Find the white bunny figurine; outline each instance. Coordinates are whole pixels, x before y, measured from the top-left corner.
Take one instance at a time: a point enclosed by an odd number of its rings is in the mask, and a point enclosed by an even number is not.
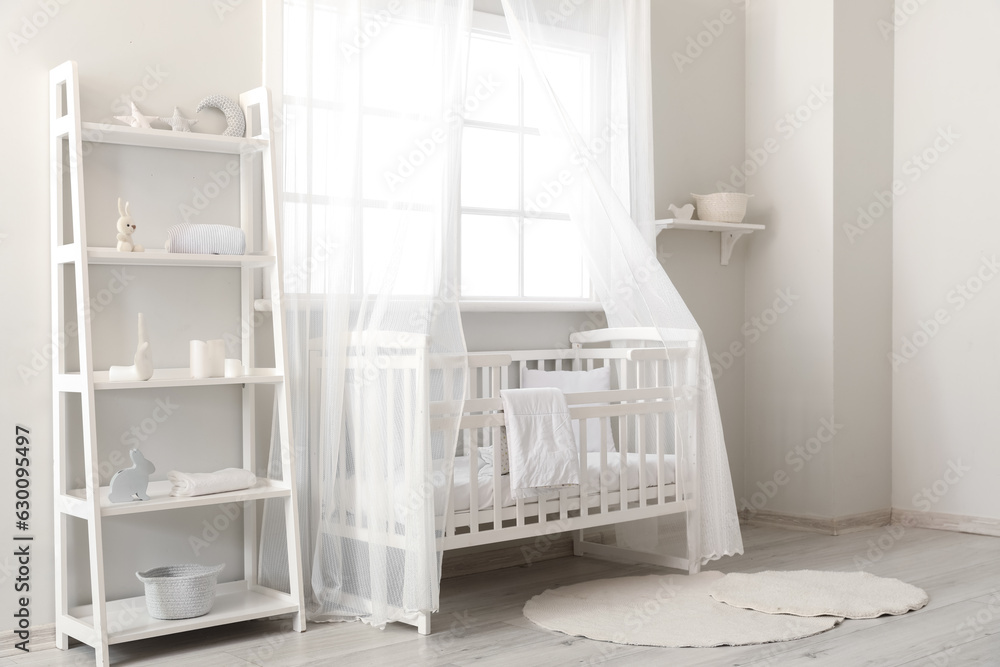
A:
[[[118,209],[121,217],[117,220],[117,250],[120,252],[144,252],[144,247],[138,244],[134,244],[132,240],[132,235],[137,227],[134,222],[128,211],[128,202],[123,203],[122,199],[118,197]]]
[[[143,456],[140,451],[134,448],[129,451],[134,466],[116,472],[110,481],[109,500],[114,503],[127,502],[134,500],[149,500],[147,493],[149,477],[155,470],[155,466]]]

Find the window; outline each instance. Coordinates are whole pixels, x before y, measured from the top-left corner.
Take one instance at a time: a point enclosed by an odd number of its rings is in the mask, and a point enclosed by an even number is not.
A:
[[[462,299],[470,300],[538,299],[543,300],[587,300],[591,294],[581,252],[568,214],[559,175],[566,168],[550,158],[539,130],[539,106],[543,102],[518,74],[517,57],[501,16],[477,15],[469,53],[465,128],[463,136],[461,205],[462,209],[460,266]],[[547,53],[546,71],[559,73],[552,81],[561,94],[578,103],[570,110],[584,134],[589,120],[590,78],[590,55],[568,48],[564,51]]]
[[[363,45],[363,80],[383,83],[364,87],[359,182],[347,173],[338,173],[346,161],[328,159],[352,148],[334,146],[329,131],[338,103],[328,65],[343,54],[344,45],[328,37],[336,33],[337,13],[316,3],[310,11],[293,0],[285,2],[283,51],[284,123],[284,210],[286,242],[315,247],[344,240],[322,222],[336,220],[338,203],[349,199],[344,183],[360,189],[364,232],[349,241],[356,250],[354,282],[372,291],[384,288],[371,282],[387,269],[395,270],[394,293],[428,292],[433,278],[413,260],[437,253],[430,217],[438,182],[418,162],[445,159],[433,144],[436,117],[419,103],[441,90],[441,54],[424,48],[428,27],[412,21],[397,20],[386,23],[379,38]],[[459,268],[461,301],[591,301],[591,289],[564,197],[559,174],[567,168],[553,160],[538,129],[542,101],[521,78],[503,17],[476,12],[470,45],[462,148],[460,244],[454,263]],[[567,42],[566,48],[547,52],[545,66],[561,96],[574,101],[570,110],[584,137],[589,133],[593,55]],[[325,291],[320,271],[286,272],[286,290],[306,294]],[[384,238],[401,233],[413,255],[389,258]],[[417,150],[400,155],[401,144]]]

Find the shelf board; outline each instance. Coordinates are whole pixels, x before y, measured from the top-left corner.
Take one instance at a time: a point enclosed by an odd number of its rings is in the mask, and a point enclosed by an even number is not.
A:
[[[99,489],[101,516],[117,516],[229,503],[274,498],[281,498],[290,496],[290,489],[278,482],[266,479],[259,479],[254,487],[248,489],[191,497],[173,497],[169,495],[173,484],[168,480],[150,482],[147,490],[150,500],[119,503],[113,503],[108,498],[110,488],[104,485]],[[70,489],[64,508],[67,513],[77,516],[83,512],[85,519],[86,509],[80,504],[86,502],[86,489]]]
[[[765,229],[764,225],[744,223],[733,223],[697,220],[664,219],[655,221],[657,231],[668,229],[697,230],[704,231],[733,232],[741,231],[747,233]]]
[[[89,263],[94,264],[145,266],[221,267],[268,267],[275,263],[275,256],[262,254],[230,255],[171,253],[162,250],[149,250],[139,253],[129,253],[119,252],[115,248],[97,247],[88,247],[87,252]]]
[[[273,384],[283,382],[283,376],[274,368],[263,368],[253,369],[249,374],[231,378],[225,377],[218,377],[198,379],[190,377],[190,368],[176,368],[174,369],[155,369],[152,378],[147,381],[109,381],[109,371],[95,371],[93,374],[94,390],[104,390],[149,388],[189,387],[241,384]],[[79,374],[66,374],[72,376]]]
[[[656,233],[671,229],[721,232],[721,264],[724,266],[728,265],[736,242],[743,236],[765,229],[764,225],[744,223],[732,223],[713,221],[670,219],[655,220]]]
[[[266,139],[223,136],[214,134],[194,132],[175,132],[171,130],[136,128],[130,126],[88,122],[81,123],[83,141],[87,142],[116,144],[121,145],[232,154],[250,153],[262,150],[268,143]]]
[[[108,637],[108,644],[115,644],[249,620],[299,611],[298,606],[289,595],[275,591],[268,590],[267,594],[249,590],[245,581],[218,584],[212,610],[204,616],[189,619],[167,620],[154,619],[148,615],[144,596],[111,601],[107,601],[107,618],[113,622]],[[92,604],[70,608],[69,615],[84,625],[93,628],[93,617]]]

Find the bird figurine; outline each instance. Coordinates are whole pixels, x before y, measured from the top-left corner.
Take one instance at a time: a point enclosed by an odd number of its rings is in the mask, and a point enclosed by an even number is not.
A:
[[[694,206],[691,204],[687,204],[679,208],[671,203],[667,208],[671,211],[673,219],[682,220],[691,220],[694,212]]]

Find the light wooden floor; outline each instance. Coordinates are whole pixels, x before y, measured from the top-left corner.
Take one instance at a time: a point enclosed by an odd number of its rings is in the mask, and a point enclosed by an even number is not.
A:
[[[927,608],[901,617],[848,621],[827,633],[797,641],[750,647],[701,649],[666,649],[615,645],[554,633],[533,625],[520,614],[524,601],[548,588],[593,579],[659,571],[646,566],[624,567],[583,558],[568,558],[444,581],[442,592],[443,611],[435,616],[433,636],[421,638],[412,627],[392,625],[382,632],[357,623],[311,624],[305,634],[286,633],[287,621],[256,621],[111,647],[112,663],[123,666],[178,665],[189,667],[264,665],[278,667],[342,665],[547,665],[739,665],[761,667],[780,665],[1000,665],[1000,538],[909,528],[898,539],[882,528],[835,537],[754,526],[744,528],[745,554],[716,565],[713,569],[750,572],[771,569],[866,570],[879,575],[895,577],[925,588],[931,597]],[[80,645],[66,652],[51,650],[0,659],[0,665],[68,666],[93,664],[93,650]],[[874,560],[869,566],[856,559]]]

